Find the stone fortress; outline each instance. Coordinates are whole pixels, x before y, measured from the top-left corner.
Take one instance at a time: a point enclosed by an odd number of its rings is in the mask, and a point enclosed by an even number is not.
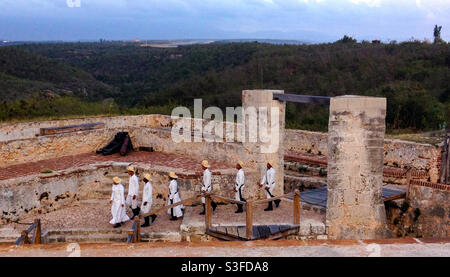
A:
[[[276,125],[280,131],[278,152],[268,154],[260,153],[264,142],[173,142],[170,129],[180,120],[158,114],[131,116],[99,117],[22,123],[0,124],[0,210],[1,214],[0,241],[13,242],[20,234],[24,224],[37,217],[42,217],[43,240],[47,242],[82,241],[123,241],[130,226],[114,230],[107,224],[110,218],[108,201],[111,189],[111,178],[119,174],[127,188],[126,166],[131,163],[137,167],[139,174],[150,171],[153,186],[154,206],[161,207],[167,204],[168,172],[173,171],[179,176],[179,188],[183,200],[200,191],[202,177],[200,160],[209,159],[213,174],[214,193],[232,198],[235,174],[234,164],[241,159],[245,162],[246,182],[245,194],[248,199],[259,199],[265,197],[258,185],[267,160],[274,160],[277,173],[276,196],[299,189],[302,194],[300,232],[291,239],[365,239],[404,236],[429,237],[449,237],[450,186],[438,183],[440,171],[441,147],[384,138],[385,126],[386,100],[381,98],[350,96],[330,98],[329,133],[324,133],[285,129],[284,122],[285,103],[273,99],[273,94],[283,91],[257,90],[243,92],[243,107],[277,107],[280,111],[280,120]],[[167,214],[161,213],[154,225],[143,231],[143,240],[156,241],[211,240],[205,233],[204,221],[197,215],[200,207],[187,207],[183,220],[175,223],[167,221]],[[106,144],[120,131],[128,131],[136,151],[125,157],[96,155],[95,151]],[[97,122],[103,122],[100,128],[43,135],[41,129]],[[281,210],[257,215],[256,223],[283,222],[284,207],[293,204],[283,200]],[[213,219],[218,225],[234,216],[232,205],[220,205]],[[384,188],[404,192],[406,197],[390,200],[384,194]],[[222,123],[225,132],[236,129],[236,123]],[[307,194],[314,191],[326,193],[325,201],[315,198],[318,194]],[[203,125],[210,123],[202,120]]]

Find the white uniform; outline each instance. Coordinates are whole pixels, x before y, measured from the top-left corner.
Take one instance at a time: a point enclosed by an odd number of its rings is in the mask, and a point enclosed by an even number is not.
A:
[[[144,186],[143,190],[143,194],[141,208],[141,212],[145,214],[146,213],[150,212],[150,211],[152,204],[152,184],[149,182],[147,182]],[[145,206],[144,203],[147,202],[147,203]]]
[[[241,195],[243,199],[243,189],[245,186],[245,177],[243,169],[241,169],[243,168],[239,169],[236,175],[235,186],[235,188],[237,192],[235,192],[235,200],[241,201]]]
[[[113,185],[111,198],[112,202],[111,211],[113,217],[109,224],[115,224],[124,222],[129,220],[130,219],[126,214],[126,207],[121,205],[125,205],[124,188],[122,184],[117,184],[119,185]]]
[[[275,171],[272,166],[270,169],[266,170],[266,172],[261,182],[261,185],[265,186],[265,188],[269,188],[269,193],[266,189],[265,191],[266,197],[267,199],[273,197],[273,191],[275,187]],[[272,195],[272,196],[270,195],[271,193]]]
[[[178,190],[178,185],[176,180],[171,180],[169,186],[169,194],[168,205],[174,204],[180,202],[181,200]],[[177,217],[181,217],[183,215],[182,208],[184,208],[184,205],[180,205],[173,208],[173,210],[173,216]],[[172,209],[168,209],[168,214],[171,214],[171,211]]]
[[[134,173],[129,179],[128,195],[127,196],[126,202],[129,207],[130,205],[132,209],[136,209],[138,206],[138,205],[139,183],[138,178]],[[133,197],[135,194],[136,198],[134,200]]]
[[[203,192],[203,190],[207,192],[207,193],[212,191],[211,178],[211,172],[208,168],[204,170],[203,177],[203,184],[201,189]],[[205,199],[206,198],[202,197],[202,203],[205,204]]]

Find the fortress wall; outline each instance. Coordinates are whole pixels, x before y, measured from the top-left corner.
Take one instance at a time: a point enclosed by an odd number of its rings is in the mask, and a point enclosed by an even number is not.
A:
[[[41,174],[0,181],[0,213],[1,223],[10,220],[18,220],[27,215],[39,215],[66,207],[78,201],[88,200],[92,202],[97,201],[101,203],[108,200],[111,194],[112,176],[120,176],[127,193],[128,183],[128,177],[126,173],[127,163],[106,162],[79,167],[76,167],[47,174]],[[159,207],[167,204],[168,173],[173,170],[179,177],[178,181],[180,194],[183,199],[191,198],[200,191],[202,183],[202,173],[190,172],[185,172],[179,169],[161,166],[151,166],[141,163],[136,163],[137,175],[141,180],[143,172],[150,172],[153,189],[153,206]],[[232,198],[234,198],[234,192],[235,170],[223,170],[218,172],[213,170],[212,181],[214,193]],[[249,184],[244,190],[244,196],[257,195],[258,186]],[[256,172],[246,172],[246,177],[250,180],[255,179]],[[140,182],[140,200],[142,195],[143,186]]]
[[[429,172],[430,180],[432,182],[437,182],[439,177],[439,172],[441,152],[441,148],[436,146],[431,145],[393,139],[384,139],[384,164],[388,166],[403,168],[410,165],[419,170],[425,170]],[[328,133],[314,132],[299,130],[291,130],[287,129],[285,135],[285,150],[288,152],[292,152],[302,154],[311,154],[328,156],[327,143]]]
[[[197,156],[226,161],[238,159],[243,153],[240,143],[213,143],[212,145],[204,143],[192,143],[188,144],[182,143],[177,146],[170,142],[170,128],[178,120],[172,120],[170,116],[160,115],[141,115],[135,116],[99,117],[81,119],[75,119],[22,123],[0,124],[0,167],[27,162],[94,151],[111,140],[117,131],[129,131],[136,146],[154,146],[155,149],[171,153],[193,153]],[[431,182],[437,182],[439,177],[440,155],[441,148],[428,144],[423,144],[399,140],[385,139],[384,148],[384,163],[389,166],[402,168],[410,164],[415,168],[429,171]],[[327,133],[286,129],[284,143],[285,151],[303,154],[328,155],[327,148]],[[37,136],[40,128],[63,126],[94,122],[105,122],[105,129],[47,136]],[[228,123],[234,126],[229,129],[236,130],[238,124]],[[150,138],[157,133],[156,142]],[[251,167],[254,161],[247,159]],[[141,135],[151,135],[144,139]],[[227,128],[223,128],[225,137]],[[203,121],[204,126],[210,121]]]
[[[131,126],[162,127],[170,125],[170,117],[156,114],[152,114],[150,115],[122,116],[100,117],[94,117],[75,119],[44,121],[33,122],[13,123],[6,123],[0,124],[0,142],[15,140],[31,139],[39,136],[40,128],[57,127],[82,124],[88,123],[103,122],[105,123],[105,129],[125,128]]]

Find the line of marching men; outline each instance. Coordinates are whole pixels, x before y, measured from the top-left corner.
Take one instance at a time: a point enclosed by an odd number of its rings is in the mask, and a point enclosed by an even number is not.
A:
[[[139,187],[139,181],[133,166],[129,166],[127,169],[129,177],[129,184],[127,197],[125,199],[124,188],[119,177],[114,177],[113,182],[111,200],[111,207],[112,219],[110,222],[116,229],[131,218],[127,215],[126,208],[129,207],[133,214],[131,219],[138,217],[140,213],[145,214],[150,212],[152,204],[152,198],[153,194],[150,174],[145,173],[143,177],[144,186],[141,206],[138,205]],[[275,171],[272,160],[267,163],[267,169],[261,181],[258,185],[265,190],[266,199],[276,197],[272,194],[275,187]],[[237,171],[234,188],[235,200],[246,202],[243,196],[243,189],[245,185],[244,163],[241,161],[236,164]],[[178,176],[173,172],[169,172],[169,186],[168,205],[176,204],[181,201],[177,182]],[[202,193],[211,192],[213,189],[211,181],[212,175],[208,161],[204,160],[201,164],[203,171],[203,180],[201,189]],[[167,211],[170,216],[170,220],[176,220],[182,217],[184,212],[184,205],[179,205]],[[273,210],[273,201],[278,208],[281,200],[277,200],[268,202],[268,207],[263,210],[268,211]],[[145,222],[140,227],[150,226],[150,216],[144,217]],[[243,204],[237,204],[237,209],[235,213],[243,213]],[[202,197],[203,210],[200,214],[205,214],[205,198]],[[217,206],[213,200],[211,204],[214,212]],[[151,221],[153,223],[157,216],[152,214]]]

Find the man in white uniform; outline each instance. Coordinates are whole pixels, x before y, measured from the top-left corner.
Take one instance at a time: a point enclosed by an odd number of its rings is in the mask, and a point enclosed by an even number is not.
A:
[[[269,161],[267,164],[267,169],[260,184],[259,183],[260,187],[264,186],[266,197],[267,199],[272,198],[274,197],[273,192],[273,191],[275,187],[275,171],[273,167],[273,161]],[[273,210],[272,200],[268,203],[268,207],[263,211],[269,211]],[[281,200],[274,200],[276,207],[278,207]]]
[[[114,224],[114,228],[117,228],[121,226],[121,223],[125,222],[129,220],[129,218],[126,214],[125,200],[124,193],[124,188],[122,184],[121,183],[121,179],[117,177],[114,177],[113,180],[112,192],[110,201],[111,207],[112,219],[109,224]]]
[[[127,168],[129,176],[130,176],[129,180],[128,193],[126,201],[127,205],[132,209],[133,215],[131,219],[133,219],[137,216],[139,216],[139,213],[140,209],[138,205],[139,184],[138,178],[135,173],[135,168],[132,166],[128,166]]]
[[[207,160],[203,160],[201,164],[202,165],[203,173],[203,183],[201,189],[202,193],[211,192],[212,190],[211,177],[212,179],[211,172],[209,169],[209,164]],[[204,215],[205,213],[205,199],[203,196],[202,199],[203,210],[200,214],[200,215]],[[211,203],[214,212],[215,208],[216,210],[217,205],[213,200]]]
[[[243,168],[244,164],[242,161],[239,161],[236,166],[236,168],[238,171],[236,175],[235,185],[234,189],[235,195],[235,200],[242,201],[246,201],[243,197],[243,189],[245,186],[245,177]],[[237,204],[238,210],[234,213],[242,213],[243,211],[243,205],[241,204]]]
[[[169,186],[168,205],[176,204],[177,203],[181,201],[181,199],[178,191],[178,187],[177,180],[178,176],[173,172],[169,172],[169,177],[170,181]],[[177,219],[182,217],[183,213],[184,205],[179,205],[177,206],[169,209],[168,212],[171,216],[170,220],[177,220]]]
[[[152,203],[152,198],[153,194],[152,189],[152,185],[150,182],[151,177],[150,174],[146,173],[143,178],[144,184],[142,201],[141,208],[141,212],[144,214],[149,213],[151,209]],[[142,227],[146,227],[150,226],[149,217],[150,216],[146,216],[145,218],[144,216],[145,223],[140,226]],[[152,223],[154,222],[157,216],[157,215],[153,214],[155,215],[151,215],[152,219]]]

